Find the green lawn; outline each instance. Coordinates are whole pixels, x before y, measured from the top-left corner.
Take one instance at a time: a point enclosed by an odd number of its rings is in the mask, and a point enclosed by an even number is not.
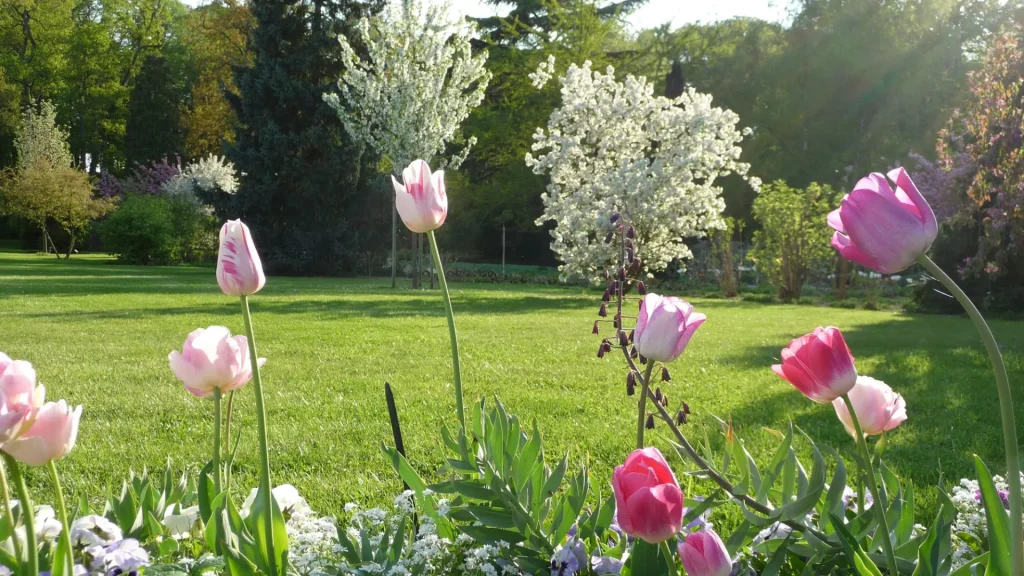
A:
[[[119,266],[95,256],[79,256],[69,262],[38,256],[0,252],[0,351],[34,363],[51,399],[66,398],[85,407],[77,448],[61,466],[73,498],[83,493],[98,500],[132,468],[196,465],[209,457],[211,404],[188,395],[168,369],[167,356],[193,328],[219,324],[241,331],[237,301],[219,292],[212,269]],[[268,359],[265,371],[274,480],[295,483],[315,508],[331,513],[350,500],[369,504],[387,501],[402,488],[378,449],[390,436],[382,385],[389,380],[395,388],[410,457],[425,473],[442,463],[439,425],[454,422],[449,347],[443,309],[438,292],[393,290],[383,281],[273,277],[251,301],[260,353]],[[819,440],[849,452],[852,446],[829,406],[812,405],[768,368],[784,344],[820,324],[842,327],[862,372],[883,379],[907,398],[909,419],[890,439],[887,460],[918,484],[935,485],[941,472],[953,480],[971,473],[969,454],[980,453],[995,470],[1003,468],[997,399],[988,364],[972,324],[960,318],[696,299],[693,304],[710,318],[694,338],[686,355],[672,366],[673,380],[666,388],[673,402],[684,397],[693,409],[690,432],[715,434],[712,415],[733,419],[759,459],[767,458],[769,436],[762,427],[782,428],[790,419]],[[612,467],[623,460],[634,440],[635,398],[625,397],[623,362],[617,356],[596,359],[598,339],[590,333],[599,298],[578,288],[508,287],[476,284],[452,286],[468,396],[498,394],[522,419],[537,419],[547,439],[549,456],[571,448],[576,462],[588,459],[598,485],[606,486]],[[1024,323],[995,322],[993,327],[1002,344],[1016,393],[1018,420],[1024,420]],[[244,435],[235,478],[253,486],[257,463],[252,391],[244,389],[236,412]],[[37,472],[30,477],[43,501],[51,497],[46,477]],[[660,427],[653,436],[663,446],[666,428]]]

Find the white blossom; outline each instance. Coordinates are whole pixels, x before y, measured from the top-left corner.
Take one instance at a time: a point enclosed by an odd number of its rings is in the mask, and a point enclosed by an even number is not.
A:
[[[448,3],[430,3],[426,6],[419,0],[408,0],[397,5],[393,3],[378,19],[361,19],[357,27],[360,39],[365,45],[366,60],[360,59],[343,35],[339,36],[342,60],[346,71],[339,83],[340,95],[326,95],[325,100],[340,114],[349,135],[390,159],[396,173],[416,158],[430,161],[445,150],[446,144],[453,139],[461,123],[482,100],[491,74],[485,69],[486,53],[472,54],[470,42],[476,29],[468,22],[452,16]],[[460,154],[441,162],[442,166],[458,167],[475,140],[471,139]]]
[[[721,213],[725,206],[716,178],[734,173],[745,177],[750,165],[739,161],[741,136],[737,114],[711,105],[712,97],[690,88],[676,100],[653,96],[653,85],[642,77],[627,76],[622,82],[616,81],[612,66],[603,73],[591,70],[589,61],[580,66],[572,64],[560,79],[562,105],[551,113],[546,129],[537,128],[531,153],[526,154],[526,163],[534,172],[551,178],[543,198],[545,213],[536,223],[556,222],[551,247],[565,264],[561,268],[563,278],[580,277],[594,279],[616,259],[616,250],[604,242],[612,212],[619,212],[635,227],[639,240],[638,255],[649,270],[663,270],[671,261],[692,256],[684,240],[724,226]],[[540,86],[553,75],[554,62],[551,58],[530,77]],[[752,176],[746,180],[756,189],[761,182]]]

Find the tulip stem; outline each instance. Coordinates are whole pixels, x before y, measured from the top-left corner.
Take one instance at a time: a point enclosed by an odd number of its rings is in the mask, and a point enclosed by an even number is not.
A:
[[[1006,370],[999,347],[991,330],[981,314],[964,291],[933,261],[925,255],[921,255],[916,261],[949,290],[965,310],[977,329],[987,350],[995,377],[998,392],[1003,433],[1007,473],[1006,480],[1009,490],[1011,548],[1013,574],[1024,574],[1024,527],[1022,527],[1022,501],[1019,454],[1011,391]]]
[[[641,380],[641,393],[638,402],[637,429],[637,450],[644,448],[644,441],[646,418],[646,406],[650,380],[654,365],[654,362],[649,360],[643,376]]]
[[[660,545],[661,550],[668,568],[668,572],[669,576],[678,576],[678,572],[670,546],[668,545],[668,541],[663,541]]]
[[[277,576],[280,572],[276,564],[273,517],[274,506],[270,473],[268,438],[265,404],[256,344],[247,297],[243,294],[240,298],[244,326],[246,333],[254,384],[256,404],[257,429],[260,457],[260,487],[259,491],[264,498],[265,516],[264,536],[266,540],[267,561],[271,576]]]
[[[64,574],[70,574],[73,572],[74,562],[67,511],[65,500],[62,490],[56,466],[54,461],[50,460],[48,467],[55,488],[57,511],[62,527],[62,531],[60,537],[63,542],[65,549],[65,563]],[[55,573],[54,576],[64,576]]]
[[[234,395],[234,389],[228,393],[227,403],[225,411],[224,438],[223,444],[229,451],[229,459],[233,459],[233,452],[231,446],[230,435],[232,415]],[[225,489],[230,489],[230,481],[231,477],[230,460],[224,474],[224,485]]]
[[[13,508],[11,502],[9,486],[5,466],[0,465],[0,491],[2,495],[4,507],[4,511],[13,528]],[[21,541],[16,531],[12,530],[12,541],[14,546],[15,554],[20,563],[22,560],[22,554]]]
[[[215,494],[219,495],[222,490],[221,444],[221,426],[222,418],[221,414],[222,394],[220,388],[214,388],[214,419],[215,421],[213,429],[213,466],[215,474],[214,479]]]
[[[879,489],[875,475],[871,452],[868,447],[867,442],[853,404],[848,394],[844,394],[842,398],[849,412],[855,430],[857,444],[861,451],[864,462],[864,471],[869,488],[874,498],[874,507],[878,518],[879,528],[882,532],[882,541],[889,572],[894,575],[898,574],[897,564],[886,516],[888,506],[885,494]]]
[[[22,573],[28,576],[39,576],[38,552],[35,528],[34,507],[18,463],[14,458],[5,452],[0,452],[9,471],[22,508],[22,517],[25,528],[26,547],[28,566],[28,571]]]
[[[461,426],[464,430],[466,426],[465,418],[463,392],[460,363],[460,356],[454,314],[449,291],[441,261],[436,239],[433,231],[429,231],[427,234],[435,267],[437,271],[440,286],[445,304],[451,345],[457,415]]]

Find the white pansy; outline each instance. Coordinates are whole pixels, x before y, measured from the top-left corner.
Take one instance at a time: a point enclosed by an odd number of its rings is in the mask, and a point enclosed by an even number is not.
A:
[[[296,514],[304,514],[312,511],[306,500],[302,497],[294,486],[290,484],[285,484],[277,487],[273,488],[271,492],[279,508],[286,517]],[[255,501],[258,490],[253,488],[250,493],[242,505],[240,512],[242,517],[248,517],[252,505]]]
[[[71,526],[71,540],[74,547],[106,546],[123,539],[123,534],[118,526],[105,518],[97,515],[89,515],[76,519]]]
[[[631,75],[618,82],[611,66],[602,74],[586,62],[581,66],[571,65],[560,80],[562,105],[552,112],[546,128],[538,128],[525,162],[536,174],[549,176],[547,191],[542,197],[546,211],[537,221],[538,226],[554,220],[551,247],[565,264],[561,268],[563,278],[580,277],[595,280],[618,259],[618,248],[604,242],[613,212],[620,212],[637,229],[638,255],[649,270],[663,270],[671,261],[692,256],[685,242],[724,225],[721,215],[725,205],[718,179],[731,173],[746,177],[749,165],[739,161],[742,137],[736,113],[712,106],[712,97],[689,89],[675,99],[654,96],[652,82]],[[554,63],[549,58],[531,77],[538,86],[553,75]],[[756,189],[761,182],[752,176],[746,180]]]
[[[360,20],[355,28],[365,60],[357,54],[344,35],[338,35],[345,74],[339,82],[340,95],[329,94],[324,98],[338,113],[350,135],[391,160],[395,170],[399,170],[417,158],[430,162],[454,139],[461,123],[482,100],[490,77],[485,67],[487,52],[472,53],[471,42],[477,29],[465,20],[452,15],[449,5],[443,2],[425,4],[420,0],[409,0],[401,3],[391,3],[378,18]],[[458,168],[474,141],[471,137],[461,153],[438,162],[441,168]]]
[[[178,506],[171,506],[166,509],[163,520],[163,524],[167,529],[169,534],[173,539],[180,540],[199,535],[193,533],[200,524],[200,511],[198,506],[194,506],[182,509]]]

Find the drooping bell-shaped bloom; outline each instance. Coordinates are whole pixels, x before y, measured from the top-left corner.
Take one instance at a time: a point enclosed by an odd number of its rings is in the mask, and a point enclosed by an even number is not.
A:
[[[12,359],[0,352],[0,445],[17,438],[30,428],[45,400],[45,388],[41,385],[37,385],[35,371],[29,362]]]
[[[174,350],[168,355],[170,366],[175,375],[184,385],[188,391],[198,397],[212,397],[215,389],[220,389],[222,394],[240,387],[247,383],[252,377],[252,369],[246,336],[232,336],[227,328],[222,326],[212,326],[205,329],[200,328],[190,333],[184,343],[181,351]],[[261,358],[258,363],[261,367],[266,361]]]
[[[883,382],[867,376],[859,376],[854,387],[849,391],[848,395],[853,405],[864,435],[878,435],[895,428],[907,419],[905,399]],[[832,402],[838,417],[850,435],[856,437],[855,428],[847,406],[841,397]]]
[[[931,208],[903,167],[890,171],[888,177],[897,184],[894,191],[886,177],[879,173],[873,173],[857,182],[852,192],[843,198],[840,208],[828,214],[828,223],[836,231],[830,243],[845,258],[884,274],[894,274],[907,268],[929,249],[937,234],[937,221]]]
[[[650,360],[665,362],[670,362],[682,354],[694,333],[707,318],[704,314],[694,312],[692,306],[687,302],[675,297],[665,297],[652,293],[647,293],[642,302],[634,333],[635,345],[640,354]]]
[[[405,225],[413,232],[424,233],[437,229],[445,222],[448,208],[448,201],[446,196],[443,169],[431,173],[428,164],[422,160],[416,160],[403,170],[403,183],[398,182],[392,175],[392,179],[396,194],[396,208]]]
[[[684,540],[678,544],[678,550],[687,576],[729,576],[732,570],[732,562],[724,544],[716,533],[709,529],[704,529],[697,532],[687,534]]]
[[[615,468],[612,479],[613,489],[616,500],[616,516],[619,527],[629,535],[653,544],[666,541],[678,532],[682,524],[684,499],[682,491],[671,469],[658,449],[650,447],[632,452],[623,464]]]
[[[221,227],[216,273],[218,284],[224,293],[231,296],[246,296],[258,292],[265,284],[266,280],[259,255],[256,249],[249,228],[239,220],[229,220]]]
[[[73,409],[63,400],[47,403],[39,410],[35,420],[30,428],[18,438],[3,445],[2,449],[20,462],[33,466],[43,466],[54,460],[64,457],[72,450],[76,442],[82,406]]]
[[[832,327],[824,328],[818,327],[811,333],[791,341],[788,347],[781,351],[782,363],[771,366],[774,372],[789,382],[811,400],[821,403],[831,402],[849,392],[858,380],[853,358],[839,329]]]

